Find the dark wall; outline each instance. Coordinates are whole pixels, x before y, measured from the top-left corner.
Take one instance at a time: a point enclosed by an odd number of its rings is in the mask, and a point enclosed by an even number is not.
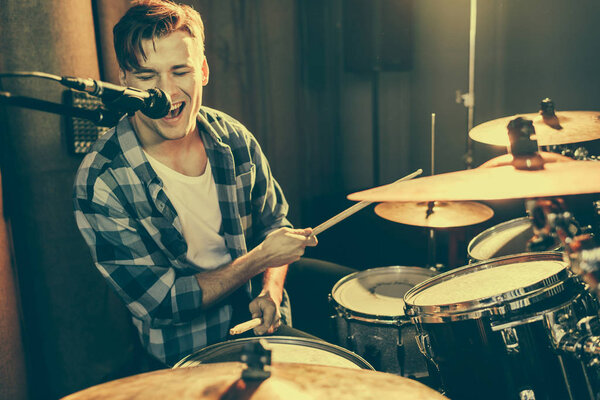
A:
[[[11,225],[14,240],[16,272],[19,281],[24,323],[23,328],[31,398],[56,398],[97,383],[128,363],[133,342],[126,311],[93,266],[89,252],[78,231],[73,217],[71,195],[75,171],[82,158],[67,154],[64,126],[60,116],[43,112],[10,107],[3,110],[1,143],[4,204],[6,216]],[[40,71],[60,75],[99,77],[91,1],[74,0],[64,1],[19,1],[2,1],[0,9],[0,36],[3,40],[0,55],[0,71]],[[16,95],[28,96],[54,102],[61,102],[62,87],[53,82],[30,78],[11,79],[3,78],[2,89]]]

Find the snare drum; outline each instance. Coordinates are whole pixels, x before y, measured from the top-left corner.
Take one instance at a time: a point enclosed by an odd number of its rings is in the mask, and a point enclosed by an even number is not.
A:
[[[423,377],[428,375],[426,362],[419,351],[414,338],[415,331],[408,318],[405,317],[403,296],[413,286],[437,274],[437,272],[419,267],[391,266],[369,269],[351,274],[341,279],[334,285],[330,298],[334,311],[338,344],[362,356],[379,371],[417,377]]]
[[[471,261],[482,261],[504,256],[524,253],[528,252],[527,247],[527,242],[534,236],[531,218],[527,217],[521,217],[498,224],[482,232],[473,238],[469,244],[467,249],[468,255]],[[560,247],[560,243],[557,241],[544,250],[549,251],[557,251]]]
[[[246,344],[261,341],[266,341],[266,347],[272,351],[271,357],[272,363],[292,363],[309,364],[359,369],[373,370],[372,366],[358,355],[352,353],[345,349],[323,341],[299,337],[275,336],[265,336],[237,339],[215,344],[199,350],[186,357],[177,363],[174,368],[191,367],[206,363],[218,363],[236,361],[240,361],[242,352]]]
[[[577,321],[586,316],[597,314],[596,302],[585,290],[578,277],[572,275],[559,252],[541,252],[507,256],[469,265],[437,276],[412,288],[405,295],[406,311],[417,328],[417,341],[421,350],[438,370],[441,384],[449,398],[460,399],[589,399],[589,381],[583,364],[570,354],[557,351],[558,342],[562,336],[575,328]]]

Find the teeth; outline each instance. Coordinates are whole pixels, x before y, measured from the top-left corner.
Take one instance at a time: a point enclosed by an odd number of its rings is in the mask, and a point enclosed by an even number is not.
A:
[[[178,103],[173,103],[171,106],[170,111],[173,111],[179,108],[183,102],[176,102]]]

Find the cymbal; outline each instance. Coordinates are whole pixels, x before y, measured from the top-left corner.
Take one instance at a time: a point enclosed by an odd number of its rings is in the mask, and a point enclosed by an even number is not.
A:
[[[483,204],[475,202],[454,202],[437,201],[433,202],[388,202],[379,204],[375,207],[376,214],[391,221],[410,225],[434,228],[444,228],[465,226],[480,223],[491,218],[494,214],[493,210],[489,207]],[[430,203],[432,206],[430,210]]]
[[[239,362],[222,363],[204,364],[188,368],[168,369],[132,376],[101,384],[67,396],[63,400],[88,400],[102,398],[121,400],[136,398],[145,399],[165,399],[165,398],[210,400],[223,399],[247,399],[262,400],[293,399],[297,400],[310,399],[354,399],[358,400],[375,399],[408,399],[441,400],[447,398],[436,391],[414,380],[387,373],[317,365],[285,363],[271,365],[271,376],[264,381],[244,381],[239,378],[246,365]]]
[[[483,168],[496,167],[506,165],[512,165],[513,158],[514,158],[512,154],[506,154],[491,159],[480,165],[479,168]],[[574,161],[572,158],[559,154],[551,152],[537,152],[541,156],[545,163],[565,162],[569,162]]]
[[[348,195],[348,199],[355,201],[388,202],[393,201],[450,201],[493,200],[546,197],[570,195],[600,192],[600,162],[592,161],[570,161],[545,164],[543,169],[534,171],[518,170],[509,165],[490,168],[479,168],[430,176],[378,187]]]
[[[507,146],[509,143],[507,131],[507,126],[510,121],[520,116],[521,117],[532,120],[535,129],[537,141],[539,146],[567,144],[594,140],[600,138],[600,111],[564,111],[555,113],[562,128],[558,130],[551,127],[544,122],[542,116],[538,113],[518,114],[489,121],[478,125],[471,129],[469,133],[470,138],[478,142],[499,146]]]

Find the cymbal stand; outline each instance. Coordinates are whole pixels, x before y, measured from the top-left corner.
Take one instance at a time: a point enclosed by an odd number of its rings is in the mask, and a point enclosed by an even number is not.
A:
[[[468,109],[467,120],[467,135],[466,146],[467,150],[462,160],[465,162],[466,170],[472,168],[473,160],[473,142],[468,133],[473,129],[474,116],[475,96],[474,92],[475,72],[476,27],[477,17],[477,0],[471,0],[470,5],[470,23],[469,46],[469,72],[468,93],[462,94],[459,89],[456,92],[456,102],[460,104],[461,102]]]
[[[429,228],[428,241],[427,247],[428,253],[427,267],[437,269],[436,258],[436,243],[435,232],[434,228]],[[433,177],[435,169],[435,118],[436,116],[434,112],[431,115],[431,174]],[[434,212],[434,202],[428,202],[428,216]]]

